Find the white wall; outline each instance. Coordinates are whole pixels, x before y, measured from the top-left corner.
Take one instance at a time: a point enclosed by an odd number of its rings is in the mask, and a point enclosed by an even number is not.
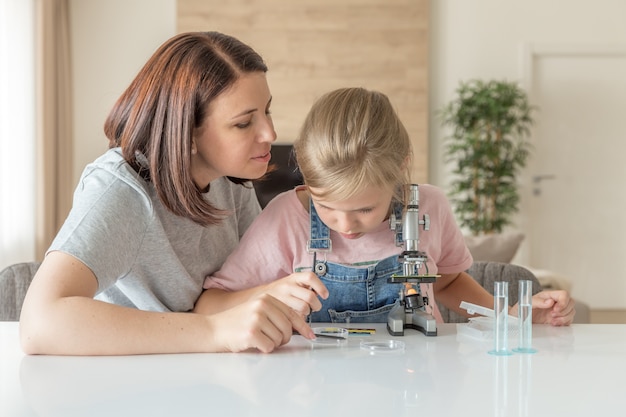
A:
[[[476,78],[488,79],[493,78],[520,81],[523,75],[520,48],[524,43],[545,44],[611,45],[616,44],[626,44],[626,1],[617,0],[432,0],[431,4],[430,65],[430,129],[429,138],[430,182],[444,187],[448,180],[448,171],[443,163],[441,140],[444,136],[436,112],[450,100],[460,80]]]
[[[443,141],[444,133],[436,114],[452,97],[459,81],[475,78],[521,81],[523,76],[522,51],[523,44],[548,45],[558,44],[589,45],[626,45],[626,0],[432,0],[430,4],[430,59],[429,182],[446,188],[449,181],[449,170],[443,162]],[[108,147],[102,129],[105,118],[114,102],[155,48],[176,32],[176,0],[71,0],[71,11],[74,64],[74,107],[75,154],[73,170],[76,181],[84,166],[103,152]]]
[[[525,83],[537,67],[524,67],[524,46],[562,51],[572,47],[579,50],[616,49],[624,50],[626,46],[626,1],[615,0],[431,0],[429,131],[430,182],[445,188],[449,184],[450,171],[443,162],[443,140],[446,132],[441,128],[437,113],[452,97],[460,81],[476,78],[487,79],[504,79]],[[604,247],[623,253],[623,242],[601,238],[601,226],[593,222],[602,206],[617,206],[606,197],[617,194],[603,180],[595,181],[593,188],[600,199],[578,199],[576,206],[586,205],[582,211],[586,216],[576,216],[571,209],[566,209],[557,214],[560,223],[569,225],[557,233],[545,227],[546,221],[536,224],[537,218],[548,219],[547,211],[533,212],[531,207],[539,205],[532,195],[530,178],[533,163],[545,159],[542,154],[531,160],[521,179],[521,193],[522,201],[516,227],[524,231],[526,238],[514,262],[550,271],[547,276],[566,279],[573,286],[571,290],[574,297],[589,303],[592,308],[626,308],[622,291],[624,275],[620,259],[601,259],[589,255],[588,246],[601,253],[610,253]],[[610,143],[611,137],[623,143],[623,135],[602,137],[602,149],[620,149]],[[579,229],[582,222],[589,224],[581,238],[572,238],[573,232]],[[568,250],[566,243],[582,250],[583,256]],[[594,167],[585,164],[579,175],[587,175]],[[538,174],[558,172],[557,159],[552,161],[554,171],[534,172]],[[592,120],[602,120],[587,112],[579,116]],[[600,146],[595,135],[588,145]],[[597,270],[599,265],[606,265],[609,272]],[[614,292],[610,298],[606,294],[606,288],[612,288]],[[539,261],[532,256],[533,252],[543,255]],[[563,108],[572,107],[572,103],[562,101]],[[603,232],[609,234],[619,227],[613,220],[613,230]],[[561,77],[566,78],[569,70],[564,67]],[[541,123],[541,108],[535,118]],[[575,183],[578,188],[583,188],[580,181]],[[594,273],[586,273],[590,268]]]
[[[103,131],[103,124],[113,104],[129,84],[141,67],[158,46],[176,33],[176,0],[70,0],[70,13],[72,44],[73,74],[75,81],[73,86],[74,124],[74,155],[73,174],[76,183],[85,165],[104,152],[109,146]]]
[[[459,81],[474,78],[493,78],[521,80],[520,48],[524,42],[549,43],[607,44],[626,43],[626,0],[549,0],[433,0],[431,4],[430,65],[430,170],[430,183],[446,186],[449,174],[443,163],[441,140],[444,135],[435,113],[452,97]],[[71,0],[71,12],[74,66],[75,146],[74,175],[77,180],[85,165],[104,151],[107,145],[102,129],[105,118],[114,102],[155,48],[176,32],[176,0]]]

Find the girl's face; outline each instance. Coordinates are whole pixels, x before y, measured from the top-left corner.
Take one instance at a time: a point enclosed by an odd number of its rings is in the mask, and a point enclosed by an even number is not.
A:
[[[348,239],[357,239],[365,234],[379,227],[381,223],[388,218],[393,194],[393,190],[385,188],[370,186],[352,197],[344,200],[329,201],[314,197],[324,190],[311,187],[309,189],[314,206],[321,220],[331,229]]]
[[[271,144],[277,139],[270,113],[271,96],[265,75],[262,71],[244,75],[232,86],[213,100],[209,106],[206,119],[193,139],[191,167],[193,180],[200,189],[205,189],[212,180],[224,176],[252,179],[258,178],[265,174],[271,156],[270,152]]]

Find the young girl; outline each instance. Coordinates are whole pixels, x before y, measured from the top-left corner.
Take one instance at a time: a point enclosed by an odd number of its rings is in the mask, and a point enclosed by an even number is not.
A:
[[[161,45],[113,107],[104,127],[111,149],[85,168],[75,193],[73,208],[47,254],[28,291],[22,308],[20,330],[23,349],[30,354],[86,355],[234,351],[256,348],[266,353],[289,341],[294,328],[312,339],[312,330],[297,313],[273,297],[264,294],[227,312],[210,316],[189,313],[200,295],[205,276],[218,270],[260,209],[252,187],[243,183],[266,173],[272,143],[276,137],[270,113],[271,96],[266,79],[267,66],[256,52],[235,38],[215,32],[179,34]]]
[[[389,311],[397,302],[401,284],[389,284],[387,278],[402,271],[398,256],[403,249],[396,245],[395,234],[388,222],[391,213],[404,204],[401,188],[408,183],[411,149],[408,135],[385,94],[358,88],[345,88],[326,94],[313,105],[294,144],[295,153],[305,184],[276,197],[253,223],[234,252],[229,256],[222,269],[205,280],[205,291],[196,306],[196,311],[205,312],[218,311],[232,306],[260,293],[270,293],[304,315],[311,313],[313,320],[327,322],[384,322]],[[421,285],[430,299],[429,312],[440,322],[441,318],[434,300],[464,315],[458,306],[462,300],[492,308],[494,298],[465,272],[473,262],[444,193],[432,185],[419,185],[419,213],[429,215],[430,230],[420,232],[419,251],[426,253],[428,273],[442,275],[431,285]],[[538,293],[534,300],[534,321],[563,325],[570,323],[574,315],[573,302],[564,291]],[[296,271],[311,271],[313,267],[312,251],[317,253],[316,271],[320,281],[303,281],[300,276],[288,275]],[[309,302],[310,288],[322,298],[321,305]]]

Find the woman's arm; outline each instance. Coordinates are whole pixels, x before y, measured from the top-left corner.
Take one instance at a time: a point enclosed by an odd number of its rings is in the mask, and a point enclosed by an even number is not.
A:
[[[300,315],[271,296],[262,296],[229,311],[209,316],[199,314],[150,312],[111,304],[93,299],[97,289],[97,281],[90,269],[70,255],[60,252],[50,252],[41,265],[29,289],[23,305],[20,323],[20,336],[23,349],[29,354],[90,355],[116,355],[162,353],[238,351],[255,348],[267,353],[290,340],[293,329],[310,338],[314,337],[311,330]]]

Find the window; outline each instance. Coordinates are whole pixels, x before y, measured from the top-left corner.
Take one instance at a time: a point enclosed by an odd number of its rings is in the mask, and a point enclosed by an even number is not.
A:
[[[35,199],[36,195],[35,178],[36,151],[35,146],[36,130],[35,75],[35,23],[34,0],[0,0],[0,7],[0,248],[0,269],[17,262],[30,261],[35,259]]]

